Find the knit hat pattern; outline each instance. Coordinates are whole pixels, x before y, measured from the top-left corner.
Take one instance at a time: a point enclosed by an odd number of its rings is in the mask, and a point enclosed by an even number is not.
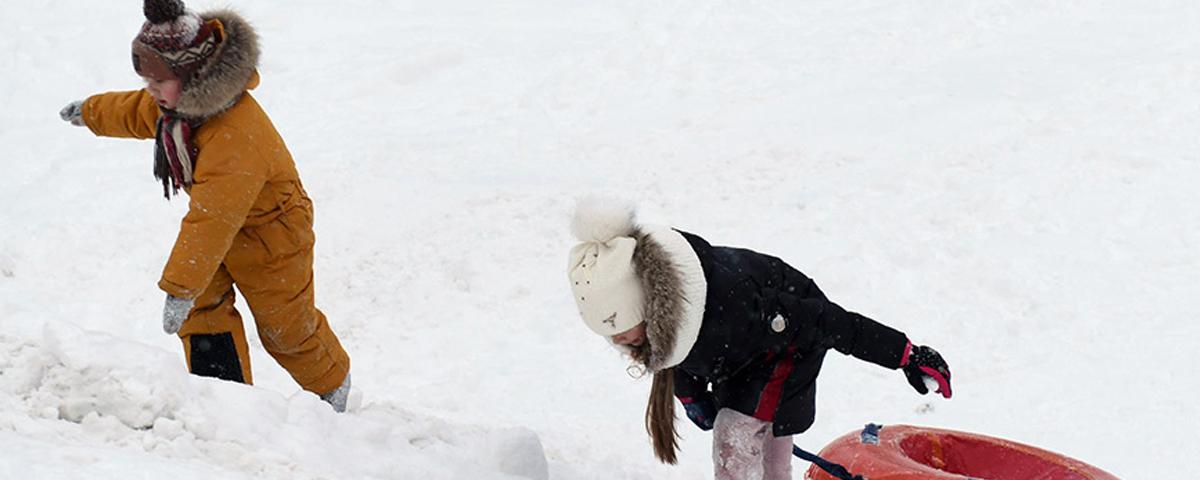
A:
[[[145,0],[143,10],[146,20],[134,41],[134,68],[140,75],[151,77],[171,76],[186,82],[216,49],[218,41],[211,29],[198,14],[187,9],[181,0]]]

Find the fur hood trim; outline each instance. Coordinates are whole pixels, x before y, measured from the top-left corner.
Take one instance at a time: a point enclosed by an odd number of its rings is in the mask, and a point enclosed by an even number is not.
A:
[[[207,119],[222,113],[233,105],[245,91],[255,74],[260,54],[257,32],[241,16],[230,10],[218,10],[201,14],[205,22],[218,21],[221,40],[215,51],[197,71],[195,75],[185,81],[176,112],[188,118]]]
[[[637,246],[633,258],[643,289],[645,301],[643,317],[651,350],[647,367],[649,371],[654,372],[679,365],[688,356],[698,337],[704,314],[707,292],[707,284],[699,258],[684,235],[668,227],[652,225],[639,225],[636,230]]]

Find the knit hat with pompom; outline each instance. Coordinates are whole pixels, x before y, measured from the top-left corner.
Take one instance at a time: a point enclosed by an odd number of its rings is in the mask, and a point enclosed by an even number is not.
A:
[[[612,336],[633,328],[643,321],[643,292],[632,258],[637,245],[634,208],[630,205],[609,203],[605,199],[589,198],[580,201],[571,225],[572,232],[582,242],[572,249],[569,256],[568,273],[577,306],[586,325],[596,333],[605,336]]]
[[[141,76],[162,80],[177,79],[186,84],[209,56],[216,52],[218,41],[212,28],[196,13],[186,8],[181,0],[145,0],[143,10],[146,20],[132,44],[132,56],[134,69]]]

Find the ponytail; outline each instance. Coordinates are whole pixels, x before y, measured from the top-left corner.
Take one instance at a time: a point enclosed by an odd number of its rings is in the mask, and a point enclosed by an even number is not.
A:
[[[677,459],[678,437],[674,424],[676,418],[674,408],[674,368],[655,371],[645,416],[646,428],[651,440],[656,457],[662,462],[668,464],[676,464]]]

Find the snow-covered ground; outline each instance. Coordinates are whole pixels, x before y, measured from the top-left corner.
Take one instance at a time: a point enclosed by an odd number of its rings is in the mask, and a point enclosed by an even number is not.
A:
[[[1200,3],[1185,0],[953,1],[451,1],[193,1],[197,10],[231,3],[257,24],[264,40],[263,84],[255,93],[285,137],[316,205],[318,301],[352,356],[359,398],[351,414],[337,415],[297,387],[254,341],[254,388],[185,375],[178,339],[160,333],[161,292],[154,287],[187,202],[166,202],[152,177],[150,143],[96,138],[57,119],[59,107],[93,92],[137,87],[128,44],[141,22],[140,2],[51,1],[0,2],[0,208],[0,479],[112,478],[404,478],[690,479],[711,477],[708,437],[683,420],[681,466],[660,467],[649,452],[641,419],[649,381],[628,378],[623,360],[578,320],[565,280],[569,212],[576,196],[598,192],[635,199],[645,219],[698,232],[718,244],[746,246],[779,255],[814,277],[833,299],[940,349],[953,366],[956,396],[948,402],[914,394],[901,375],[833,354],[821,378],[817,424],[796,442],[812,449],[867,422],[923,424],[1000,436],[1069,454],[1125,478],[1197,478],[1200,466],[1180,458],[1193,451],[1200,380],[1193,351],[1200,335],[1200,67]]]

